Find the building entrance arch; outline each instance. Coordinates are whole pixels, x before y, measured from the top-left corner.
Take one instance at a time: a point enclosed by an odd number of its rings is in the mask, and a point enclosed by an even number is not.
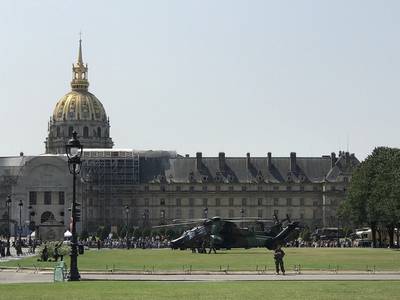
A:
[[[48,211],[44,212],[41,216],[41,223],[44,223],[48,221],[55,220],[54,214],[52,212]]]

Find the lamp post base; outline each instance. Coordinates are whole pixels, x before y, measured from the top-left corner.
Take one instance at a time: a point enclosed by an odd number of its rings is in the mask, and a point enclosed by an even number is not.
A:
[[[73,274],[71,273],[68,279],[68,281],[80,281],[80,276],[79,272],[78,274]]]
[[[71,246],[71,253],[70,257],[71,261],[70,270],[70,275],[68,281],[79,281],[81,276],[78,270],[77,259],[78,255],[77,250],[77,245],[74,243],[72,243]]]

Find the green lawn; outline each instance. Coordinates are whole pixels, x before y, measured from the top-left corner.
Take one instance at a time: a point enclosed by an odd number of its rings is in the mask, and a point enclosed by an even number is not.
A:
[[[237,249],[229,251],[220,251],[216,254],[194,254],[189,251],[185,251],[165,249],[145,250],[140,249],[130,250],[122,249],[114,250],[104,249],[100,251],[94,250],[86,251],[84,255],[79,255],[79,270],[104,270],[113,268],[117,270],[152,270],[154,265],[154,271],[171,270],[181,271],[192,266],[192,270],[214,270],[225,269],[228,265],[230,270],[250,270],[263,269],[266,265],[268,270],[272,270],[273,266],[272,252],[264,249]],[[286,248],[285,263],[289,271],[296,264],[300,264],[302,269],[325,270],[339,266],[339,270],[356,270],[363,271],[367,268],[375,265],[377,271],[389,270],[400,271],[400,251],[385,249],[359,248]],[[38,262],[36,256],[15,261],[0,263],[0,266],[18,266],[31,267],[35,265],[39,267],[52,267],[55,263],[47,262],[48,263]],[[67,265],[70,257],[66,257]]]
[[[400,294],[400,285],[396,282],[391,281],[379,282],[375,281],[361,282],[279,282],[220,282],[216,283],[204,282],[195,283],[181,282],[88,282],[45,284],[0,284],[0,299],[66,299],[70,300],[79,299],[169,299],[277,299],[338,299],[342,300],[349,299],[353,300],[362,299],[397,299]]]

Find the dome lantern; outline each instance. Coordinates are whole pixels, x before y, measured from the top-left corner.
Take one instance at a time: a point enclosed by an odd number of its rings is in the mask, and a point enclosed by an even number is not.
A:
[[[79,42],[78,59],[76,63],[72,65],[72,75],[73,75],[71,83],[72,90],[83,90],[87,91],[88,89],[89,84],[88,79],[88,66],[83,63],[82,52],[82,41],[80,38]]]

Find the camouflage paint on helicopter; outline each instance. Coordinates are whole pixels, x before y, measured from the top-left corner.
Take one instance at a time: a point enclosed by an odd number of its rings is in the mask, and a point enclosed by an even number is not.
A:
[[[294,239],[297,235],[298,222],[292,222],[287,217],[288,224],[282,229],[282,223],[277,220],[276,224],[271,227],[269,231],[255,231],[245,228],[241,228],[236,225],[235,221],[218,217],[204,220],[202,225],[196,226],[191,229],[186,231],[178,238],[171,241],[171,247],[174,249],[196,249],[200,252],[205,252],[205,248],[210,248],[209,253],[214,249],[221,249],[242,248],[265,247],[273,251],[278,245],[282,245],[289,241]],[[177,227],[179,224],[175,224]]]

